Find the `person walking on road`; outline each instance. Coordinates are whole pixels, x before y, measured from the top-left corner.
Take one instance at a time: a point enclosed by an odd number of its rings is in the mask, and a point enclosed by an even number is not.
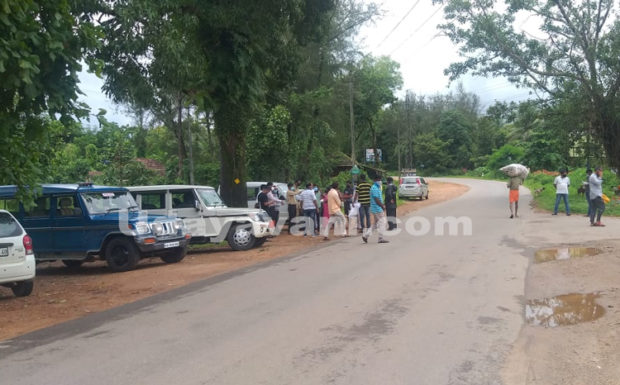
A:
[[[519,186],[523,183],[523,179],[519,176],[514,176],[509,178],[510,179],[507,185],[509,192],[509,202],[510,214],[511,212],[510,218],[518,217],[519,188]],[[514,205],[514,210],[513,208]]]
[[[396,215],[397,201],[397,187],[393,183],[393,178],[388,176],[387,181],[387,185],[385,193],[385,200],[387,219],[388,227],[388,231],[396,229],[397,225],[396,221],[397,213]]]
[[[370,228],[370,204],[371,206],[370,194],[371,184],[366,181],[366,177],[363,173],[360,176],[360,182],[357,187],[357,192],[358,202],[360,203],[359,214],[359,222],[362,229],[362,234]]]
[[[312,183],[307,183],[306,189],[301,192],[299,196],[303,212],[306,219],[304,234],[304,236],[311,235],[313,238],[314,234],[315,224],[317,219],[316,216],[319,207],[317,201],[313,187]]]
[[[334,182],[331,187],[331,188],[327,194],[327,206],[329,213],[329,218],[325,227],[323,235],[325,240],[329,240],[329,231],[333,223],[334,225],[334,235],[338,235],[342,237],[346,236],[346,219],[341,210],[342,204],[338,188],[339,186],[338,182]]]
[[[570,216],[570,209],[568,201],[568,189],[570,185],[570,180],[567,174],[567,169],[560,169],[560,175],[556,177],[554,181],[554,185],[556,189],[556,198],[554,210],[553,215],[557,215],[559,206],[560,200],[564,200],[565,210],[567,216]]]
[[[370,212],[373,216],[374,221],[372,229],[368,229],[368,231],[363,234],[362,238],[364,243],[367,243],[369,237],[374,229],[377,230],[379,237],[378,243],[388,243],[389,241],[384,238],[384,232],[386,229],[386,215],[385,211],[386,207],[383,202],[382,191],[382,184],[380,176],[376,176],[375,181],[370,191],[370,196],[371,200],[370,207]]]
[[[297,184],[288,183],[287,188],[288,186],[288,190],[286,193],[286,198],[288,206],[288,213],[289,217],[288,219],[289,233],[292,226],[294,222],[293,221],[297,215],[298,209],[298,196],[301,192],[301,190],[297,190]]]
[[[605,225],[600,222],[601,217],[605,209],[605,203],[602,197],[603,193],[602,188],[602,167],[596,167],[594,172],[589,178],[589,196],[591,201],[592,207],[590,215],[590,222],[591,226],[604,227]]]

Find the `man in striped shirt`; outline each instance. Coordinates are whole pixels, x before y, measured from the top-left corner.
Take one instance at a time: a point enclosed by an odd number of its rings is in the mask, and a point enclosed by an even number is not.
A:
[[[365,233],[366,230],[370,228],[370,194],[371,184],[366,181],[366,177],[363,173],[360,176],[360,182],[357,187],[358,201],[361,205],[359,209],[359,221],[362,228],[362,233]]]

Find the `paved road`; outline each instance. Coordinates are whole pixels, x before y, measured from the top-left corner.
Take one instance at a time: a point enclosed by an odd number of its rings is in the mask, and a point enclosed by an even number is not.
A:
[[[514,234],[523,230],[521,219],[508,220],[507,191],[504,183],[483,181],[461,180],[472,189],[456,199],[417,211],[414,230],[422,234],[424,220],[431,224],[428,235],[402,233],[389,238],[390,244],[377,244],[376,235],[365,246],[359,237],[332,243],[321,249],[201,282],[142,301],[34,333],[0,344],[0,384],[103,384],[217,384],[412,384],[416,385],[501,384],[500,369],[523,323],[522,299],[528,262],[523,246],[516,241]],[[463,235],[464,227],[459,227],[459,235],[436,235],[435,219],[450,216],[470,218],[472,235]],[[522,193],[522,216],[534,215],[529,211],[529,194]]]

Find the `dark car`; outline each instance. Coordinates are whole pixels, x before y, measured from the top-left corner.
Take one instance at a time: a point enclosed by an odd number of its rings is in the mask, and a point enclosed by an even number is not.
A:
[[[185,256],[190,237],[186,232],[181,219],[164,216],[144,215],[139,212],[135,200],[126,188],[86,184],[67,184],[43,185],[37,194],[34,208],[26,207],[14,197],[17,191],[17,186],[0,186],[0,208],[12,212],[28,233],[32,237],[36,261],[47,261],[61,259],[68,267],[80,266],[83,262],[98,259],[106,260],[109,267],[114,271],[123,271],[133,269],[142,257],[159,257],[168,264],[181,261]]]

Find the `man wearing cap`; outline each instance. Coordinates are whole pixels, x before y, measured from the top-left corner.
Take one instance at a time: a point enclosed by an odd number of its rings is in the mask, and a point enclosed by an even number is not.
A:
[[[594,172],[589,178],[589,196],[591,201],[592,209],[590,215],[590,222],[591,226],[601,227],[606,226],[600,222],[600,220],[602,215],[605,210],[605,204],[602,198],[603,193],[602,188],[602,167],[596,167]]]
[[[373,229],[377,229],[379,236],[378,243],[386,243],[390,242],[383,238],[383,235],[386,229],[386,215],[385,211],[386,207],[382,198],[382,184],[380,175],[374,178],[374,183],[370,190],[370,212],[372,215],[374,220],[373,227],[363,234],[362,238],[364,243],[367,243],[368,239],[371,234]]]

